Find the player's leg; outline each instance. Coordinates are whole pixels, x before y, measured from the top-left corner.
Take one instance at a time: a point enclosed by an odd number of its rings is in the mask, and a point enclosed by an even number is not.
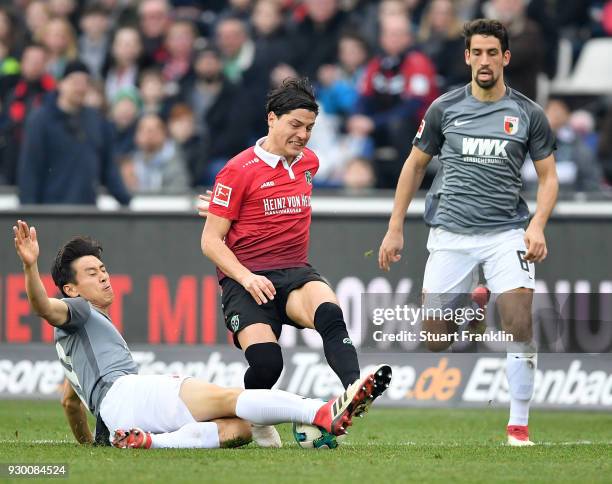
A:
[[[244,385],[246,389],[270,389],[277,381],[283,371],[283,361],[281,349],[277,342],[278,336],[272,328],[277,328],[280,332],[281,325],[277,317],[274,301],[269,301],[261,306],[257,305],[250,294],[239,284],[235,280],[226,279],[222,281],[223,293],[223,309],[226,325],[233,334],[234,343],[243,350],[249,366],[244,376]],[[280,436],[274,427],[254,425],[252,430],[254,439],[260,447],[282,447],[282,442]]]
[[[129,430],[118,429],[114,434],[113,446],[120,448],[218,448],[233,448],[248,444],[251,439],[251,425],[247,422],[238,418],[217,419],[213,422],[193,422],[185,425],[174,432],[158,433],[152,433],[139,428],[133,428]]]
[[[534,389],[535,372],[537,367],[537,351],[533,341],[531,309],[535,284],[533,263],[527,263],[523,258],[525,249],[522,230],[515,229],[497,235],[491,244],[492,249],[483,266],[488,285],[492,292],[498,295],[496,303],[502,322],[502,329],[513,336],[513,342],[507,344],[507,360],[506,371],[510,395],[510,416],[507,430],[510,445],[532,445],[528,435],[528,427],[529,407]]]
[[[234,336],[243,350],[249,366],[244,376],[244,385],[246,389],[270,389],[276,383],[282,372],[283,366],[283,361],[281,349],[277,342],[277,337],[269,324],[255,323],[246,327]],[[278,432],[274,426],[252,424],[252,437],[260,447],[271,448],[282,448],[282,441]]]
[[[315,329],[322,337],[325,356],[329,365],[338,376],[345,388],[357,380],[360,375],[359,364],[356,351],[349,336],[343,314],[333,290],[325,282],[318,280],[312,280],[289,292],[286,307],[286,314],[293,322],[302,327]]]
[[[280,376],[283,368],[283,361],[281,349],[277,342],[279,335],[274,332],[279,331],[281,326],[274,301],[269,301],[261,306],[256,303],[248,292],[238,283],[231,279],[227,278],[222,281],[222,305],[226,326],[233,334],[234,344],[243,350],[249,367],[245,373],[244,380],[245,388],[250,389],[260,388],[267,389],[272,388]]]
[[[391,376],[391,367],[382,366],[349,387],[343,394],[327,403],[317,399],[306,398],[280,390],[246,390],[221,387],[195,378],[186,379],[181,387],[180,397],[195,420],[200,421],[229,417],[238,417],[256,424],[269,425],[286,422],[313,423],[323,426],[329,431],[337,432],[340,425],[349,423],[352,415],[361,411],[373,395],[381,394],[388,386]],[[328,417],[332,419],[328,422],[320,420]],[[329,425],[337,426],[330,430]]]
[[[452,318],[442,317],[442,311],[449,309],[453,310],[470,304],[469,295],[478,282],[478,259],[470,253],[469,247],[471,243],[470,237],[459,234],[455,234],[439,229],[431,229],[427,246],[430,253],[426,265],[424,274],[422,303],[426,312],[422,322],[422,329],[429,335],[425,345],[431,351],[442,351],[446,349],[452,344],[452,340],[444,337],[457,332],[457,325]]]

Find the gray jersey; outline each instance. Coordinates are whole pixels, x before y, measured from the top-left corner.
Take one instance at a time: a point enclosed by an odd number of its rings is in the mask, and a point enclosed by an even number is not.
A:
[[[109,318],[94,308],[82,297],[62,299],[69,307],[69,322],[55,329],[55,337],[56,349],[66,375],[76,393],[94,415],[98,414],[102,400],[115,380],[124,375],[138,373],[138,369],[126,343]]]
[[[499,231],[524,226],[529,216],[527,205],[520,195],[521,183],[521,168],[528,154],[536,162],[549,156],[555,148],[555,139],[542,108],[521,94],[507,87],[505,97],[495,102],[481,102],[471,95],[471,86],[467,85],[439,97],[429,108],[413,141],[414,146],[433,156],[438,155],[441,167],[427,196],[424,218],[428,225],[442,227],[452,232],[468,234]]]

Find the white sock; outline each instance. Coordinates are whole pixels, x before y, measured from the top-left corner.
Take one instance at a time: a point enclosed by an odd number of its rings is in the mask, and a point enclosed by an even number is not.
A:
[[[537,366],[537,354],[534,346],[530,343],[510,343],[508,349],[506,371],[510,395],[510,414],[508,425],[515,425],[524,426],[528,425],[529,411],[530,402],[533,395],[535,374]]]
[[[195,422],[186,425],[173,432],[157,434],[151,434],[152,442],[151,448],[219,448],[220,444],[218,428],[217,424],[213,422]]]
[[[317,412],[324,402],[317,400],[303,397],[287,392],[279,390],[252,390],[244,390],[238,397],[236,405],[236,416],[256,424],[265,425],[270,425],[287,422],[312,423]]]

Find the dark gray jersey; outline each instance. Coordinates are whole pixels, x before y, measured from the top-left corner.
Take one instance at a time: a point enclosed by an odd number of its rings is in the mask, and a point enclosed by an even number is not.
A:
[[[544,113],[540,106],[521,94],[507,87],[505,97],[495,102],[481,102],[471,95],[471,86],[467,85],[439,97],[429,108],[413,141],[414,146],[433,156],[438,155],[441,167],[427,196],[424,218],[428,225],[442,227],[453,232],[469,234],[504,230],[524,226],[529,216],[527,205],[520,195],[521,183],[521,168],[528,154],[536,162],[549,156],[555,148],[555,139]]]
[[[68,306],[70,315],[69,322],[55,329],[55,340],[57,353],[64,368],[66,376],[80,398],[94,415],[98,414],[101,402],[113,382],[122,375],[137,374],[138,370],[126,343],[109,318],[97,310],[85,299],[78,297],[62,299]]]

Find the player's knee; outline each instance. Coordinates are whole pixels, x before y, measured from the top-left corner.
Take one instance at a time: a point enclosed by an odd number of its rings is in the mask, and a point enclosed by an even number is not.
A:
[[[323,337],[331,335],[338,332],[347,332],[346,324],[344,320],[342,309],[337,304],[329,302],[325,302],[318,306],[315,312],[314,319],[314,324],[316,331],[320,333]]]
[[[449,342],[441,341],[426,341],[426,347],[429,351],[434,352],[440,352],[445,350],[449,348],[450,344]]]
[[[239,418],[226,418],[224,419],[214,420],[218,428],[220,446],[223,448],[233,448],[242,446],[248,444],[252,439],[251,424]]]
[[[245,356],[250,366],[245,375],[245,388],[271,388],[276,382],[282,373],[283,367],[283,361],[281,348],[277,343],[268,342],[250,345],[245,352]]]
[[[516,341],[524,341],[526,342],[531,341],[533,333],[532,326],[531,315],[519,309],[516,314],[505,315],[502,324],[504,331],[512,335],[515,342]]]
[[[449,348],[452,342],[448,335],[454,333],[451,325],[455,325],[451,320],[451,322],[435,320],[424,320],[422,326],[426,336],[425,345],[428,350],[432,352],[440,352]]]

